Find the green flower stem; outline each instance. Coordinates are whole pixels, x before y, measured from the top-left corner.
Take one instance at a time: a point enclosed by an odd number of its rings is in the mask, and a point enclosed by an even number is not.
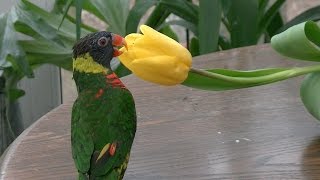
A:
[[[238,84],[265,84],[283,80],[295,77],[313,72],[320,71],[320,65],[314,65],[316,66],[297,67],[286,70],[272,74],[263,76],[255,77],[238,77],[228,76],[216,73],[210,72],[205,70],[193,68],[190,69],[190,72],[211,78],[215,79],[219,79],[225,81]]]

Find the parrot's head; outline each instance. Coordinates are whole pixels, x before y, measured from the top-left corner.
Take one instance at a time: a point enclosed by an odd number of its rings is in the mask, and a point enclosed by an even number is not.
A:
[[[119,56],[121,53],[118,49],[117,47],[121,46],[125,46],[127,48],[126,42],[125,42],[124,38],[119,35],[112,33],[104,31],[100,31],[102,32],[98,32],[89,34],[82,38],[74,45],[73,50],[73,57],[77,62],[77,58],[82,57],[86,55],[89,55],[93,60],[95,62],[103,66],[103,67],[110,68],[110,63],[113,57]]]

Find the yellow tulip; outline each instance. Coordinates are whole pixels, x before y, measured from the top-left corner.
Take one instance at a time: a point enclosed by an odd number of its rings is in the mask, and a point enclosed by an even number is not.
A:
[[[135,33],[127,35],[125,38],[128,47],[127,51],[124,47],[120,51],[124,52],[119,56],[120,61],[137,76],[142,79],[151,82],[163,85],[174,85],[182,83],[187,77],[191,66],[192,57],[189,51],[177,42],[170,38],[145,25],[141,25],[140,29],[143,34],[139,34]]]

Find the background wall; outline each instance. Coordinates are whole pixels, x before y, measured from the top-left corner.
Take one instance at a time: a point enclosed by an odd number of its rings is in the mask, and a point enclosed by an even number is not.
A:
[[[20,98],[21,110],[24,122],[24,127],[27,127],[42,116],[55,107],[61,104],[61,97],[60,75],[59,69],[53,66],[49,65],[45,65],[35,70],[35,79],[23,79],[19,84],[19,88],[20,88],[26,91],[26,95],[24,97]],[[6,12],[19,0],[0,0],[0,13]],[[51,9],[52,7],[52,0],[31,0],[44,8]]]

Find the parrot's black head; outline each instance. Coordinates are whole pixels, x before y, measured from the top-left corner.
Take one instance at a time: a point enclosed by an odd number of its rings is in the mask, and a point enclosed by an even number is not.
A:
[[[73,55],[74,59],[81,56],[86,55],[84,54],[89,53],[93,60],[102,65],[105,67],[110,68],[110,61],[111,61],[113,57],[119,56],[122,52],[118,51],[117,46],[126,46],[126,44],[124,38],[116,34],[104,31],[93,33],[92,33],[82,38],[74,45],[73,50]]]

